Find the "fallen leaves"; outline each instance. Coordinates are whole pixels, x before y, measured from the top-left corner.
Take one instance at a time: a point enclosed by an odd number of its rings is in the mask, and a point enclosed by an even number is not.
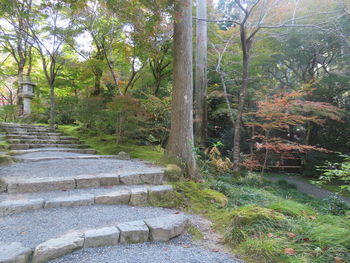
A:
[[[287,232],[287,235],[292,238],[296,237],[296,234],[295,234],[291,232]]]
[[[296,252],[295,251],[293,248],[285,248],[284,250],[284,254],[289,255],[295,255]]]
[[[341,258],[337,256],[335,257],[334,258],[334,262],[340,263],[338,262],[343,262],[345,261]]]

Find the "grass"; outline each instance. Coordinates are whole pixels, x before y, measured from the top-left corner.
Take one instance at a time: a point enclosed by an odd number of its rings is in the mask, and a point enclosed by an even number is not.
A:
[[[136,158],[153,162],[159,164],[164,164],[166,163],[163,157],[163,150],[158,148],[154,146],[150,146],[138,145],[134,142],[125,142],[117,144],[116,141],[115,136],[111,135],[103,135],[81,130],[80,131],[79,126],[65,125],[60,125],[59,129],[68,135],[76,137],[83,141],[83,142],[96,150],[98,154],[107,155],[113,155],[117,154],[121,151],[128,153],[132,158]]]

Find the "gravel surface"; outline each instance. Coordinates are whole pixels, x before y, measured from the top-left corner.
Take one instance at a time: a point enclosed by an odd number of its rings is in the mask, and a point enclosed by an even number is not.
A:
[[[95,174],[102,173],[139,171],[150,170],[159,170],[159,167],[148,163],[136,160],[125,160],[103,159],[86,159],[84,160],[68,159],[66,160],[55,160],[34,162],[22,163],[17,163],[10,165],[0,167],[0,177],[55,177],[70,176],[86,174]]]
[[[23,213],[0,217],[0,242],[8,243],[15,242],[20,242],[29,247],[33,247],[40,243],[59,236],[73,230],[77,230],[114,225],[118,223],[156,217],[176,212],[169,209],[149,207],[134,207],[119,205],[107,206],[109,205],[93,205],[85,207],[77,207],[55,208],[24,212]]]
[[[278,177],[268,177],[266,178],[274,182],[284,179],[285,180],[292,184],[296,185],[299,191],[320,198],[325,198],[331,195],[334,195],[334,193],[330,191],[321,188],[309,183],[303,179],[299,177],[295,176],[290,176],[286,177],[282,177],[284,178]],[[350,198],[338,196],[341,199],[349,204],[350,204]]]
[[[228,254],[220,252],[215,252],[203,248],[193,244],[189,236],[187,235],[173,240],[169,242],[161,243],[156,242],[152,243],[135,244],[125,245],[120,245],[113,247],[106,247],[86,249],[79,250],[54,261],[50,261],[50,263],[240,263],[244,262],[235,258]]]
[[[66,197],[74,195],[87,194],[91,194],[95,195],[102,194],[124,189],[133,189],[135,188],[150,187],[154,185],[117,185],[115,186],[110,186],[95,188],[90,188],[76,189],[61,191],[40,192],[30,193],[24,193],[10,194],[4,193],[0,194],[0,202],[5,200],[28,199],[32,199],[41,198],[46,200],[48,199],[60,197]]]

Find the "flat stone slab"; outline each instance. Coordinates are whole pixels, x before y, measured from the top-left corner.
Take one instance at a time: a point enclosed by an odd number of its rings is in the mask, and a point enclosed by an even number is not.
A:
[[[39,245],[35,248],[32,260],[32,263],[43,263],[48,261],[62,256],[72,252],[83,247],[84,243],[84,235],[79,232],[73,232],[54,239],[51,239]]]
[[[74,178],[60,177],[55,177],[49,178],[51,177],[39,178],[34,177],[30,178],[7,178],[3,180],[7,183],[7,193],[30,192],[50,191],[59,190],[63,190],[74,189],[76,187]]]
[[[39,209],[43,208],[44,203],[44,199],[37,199],[27,200],[23,199],[25,200],[8,200],[0,202],[0,216],[4,216],[15,213],[18,213],[26,211]]]
[[[145,223],[144,221],[132,221],[134,222],[130,222],[119,224],[117,226],[120,231],[120,243],[142,243],[148,241],[149,235],[149,229]]]
[[[1,244],[0,242],[0,263],[28,263],[31,255],[32,253],[32,249],[23,247],[21,243],[17,242],[14,242],[10,244]]]
[[[66,196],[55,198],[50,199],[45,202],[44,208],[52,208],[63,207],[82,206],[90,205],[94,204],[94,195],[92,194],[80,194],[82,195]]]
[[[95,203],[98,204],[129,204],[131,193],[129,190],[118,190],[120,191],[110,192],[112,193],[103,194],[95,196]]]
[[[188,219],[185,215],[181,214],[174,214],[145,220],[146,225],[150,228],[150,241],[167,241],[173,238],[182,234],[185,230],[189,223]]]
[[[113,227],[105,227],[94,229],[89,230],[84,233],[85,238],[84,247],[89,248],[93,247],[106,246],[110,246],[117,245],[119,242],[120,230],[119,232],[118,228],[111,226]]]

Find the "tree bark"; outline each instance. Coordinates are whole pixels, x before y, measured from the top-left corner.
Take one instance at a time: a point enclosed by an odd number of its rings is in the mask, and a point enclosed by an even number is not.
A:
[[[192,0],[175,0],[175,7],[174,34],[174,45],[173,78],[174,76],[172,99],[171,124],[169,139],[166,152],[169,157],[176,158],[184,165],[189,176],[194,179],[198,179],[198,173],[193,150],[193,102],[193,98],[192,45]]]
[[[241,137],[242,119],[244,108],[245,100],[249,82],[249,74],[250,56],[250,52],[252,43],[251,40],[247,39],[245,25],[240,25],[240,34],[242,50],[243,66],[242,78],[242,82],[240,90],[236,121],[234,126],[233,151],[233,172],[239,172],[240,156],[240,145]]]
[[[50,121],[49,119],[50,126],[54,126],[55,122],[55,93],[54,84],[53,82],[49,84],[50,92]]]
[[[195,138],[196,144],[204,148],[206,147],[207,143],[207,102],[206,104],[207,96],[207,25],[206,21],[207,15],[207,7],[206,0],[197,0],[197,7],[196,48],[196,58],[195,79],[194,102],[195,119],[194,124]]]

